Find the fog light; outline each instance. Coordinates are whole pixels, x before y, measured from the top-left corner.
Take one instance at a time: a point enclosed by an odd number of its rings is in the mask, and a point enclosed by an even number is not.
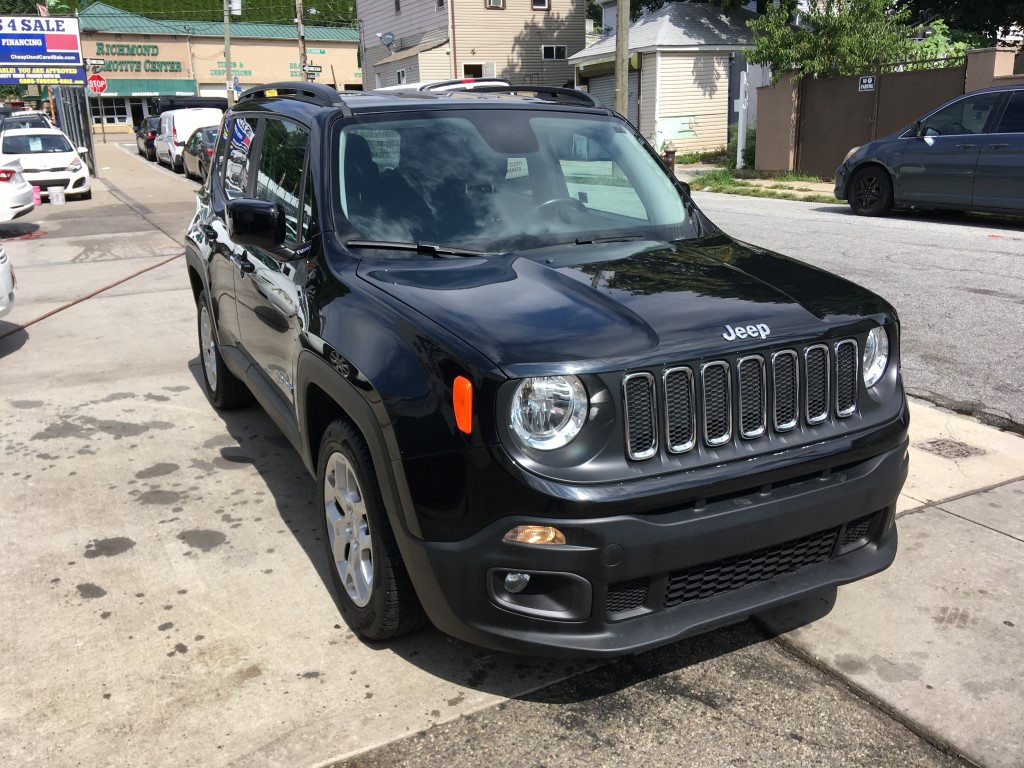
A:
[[[504,587],[506,591],[512,594],[516,594],[521,592],[528,586],[530,579],[530,575],[523,573],[508,573],[504,580]]]
[[[566,541],[564,534],[556,528],[548,526],[524,525],[515,527],[504,535],[503,540],[529,544],[548,545],[564,545]]]

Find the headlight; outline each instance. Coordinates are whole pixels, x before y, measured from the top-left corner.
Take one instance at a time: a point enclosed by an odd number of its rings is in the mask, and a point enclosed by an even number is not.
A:
[[[862,356],[862,372],[864,384],[868,388],[874,386],[882,377],[886,369],[889,356],[889,343],[887,333],[883,327],[875,327],[868,334]]]
[[[520,383],[513,397],[511,408],[511,425],[516,435],[529,447],[541,450],[553,450],[566,445],[578,435],[585,421],[588,410],[588,397],[581,381],[574,375],[526,378]]]
[[[860,148],[859,146],[855,146],[849,150],[844,159],[844,163],[849,160],[852,155],[857,152]]]
[[[82,169],[82,164],[80,160],[76,158],[66,169],[67,171],[72,173],[77,172]]]

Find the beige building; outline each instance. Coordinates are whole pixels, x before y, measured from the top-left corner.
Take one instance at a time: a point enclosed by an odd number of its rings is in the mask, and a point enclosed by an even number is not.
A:
[[[103,123],[105,131],[129,131],[150,113],[151,96],[228,96],[228,84],[224,53],[224,24],[217,22],[152,20],[95,2],[80,13],[82,56],[105,61],[100,73],[107,81],[107,90],[99,97],[92,96],[90,102],[94,124]],[[234,18],[231,24],[231,83],[236,92],[268,82],[302,79],[296,26],[250,23]],[[362,75],[358,63],[358,32],[352,28],[305,26],[307,62],[322,67],[317,81],[343,89],[362,89]]]
[[[573,68],[567,59],[585,46],[585,0],[358,0],[364,69],[363,83],[366,89],[370,89],[428,80],[490,76],[505,77],[514,83],[561,85],[573,79]]]

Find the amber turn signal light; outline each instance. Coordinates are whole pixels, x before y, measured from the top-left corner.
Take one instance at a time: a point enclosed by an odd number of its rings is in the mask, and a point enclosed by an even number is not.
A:
[[[558,529],[550,526],[522,525],[509,530],[504,536],[504,540],[528,544],[545,545],[564,545],[566,541],[565,535]]]
[[[453,405],[457,426],[462,433],[470,434],[472,430],[472,408],[473,392],[472,383],[463,376],[457,376],[453,383]]]

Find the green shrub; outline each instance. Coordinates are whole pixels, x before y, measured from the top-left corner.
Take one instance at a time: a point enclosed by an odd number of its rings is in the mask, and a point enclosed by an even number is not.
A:
[[[733,124],[729,126],[729,140],[725,152],[725,168],[734,169],[737,167],[736,163],[738,140],[737,136],[738,132],[738,124]],[[747,130],[746,144],[744,150],[744,168],[754,169],[755,165],[756,133],[755,127],[749,126]]]

